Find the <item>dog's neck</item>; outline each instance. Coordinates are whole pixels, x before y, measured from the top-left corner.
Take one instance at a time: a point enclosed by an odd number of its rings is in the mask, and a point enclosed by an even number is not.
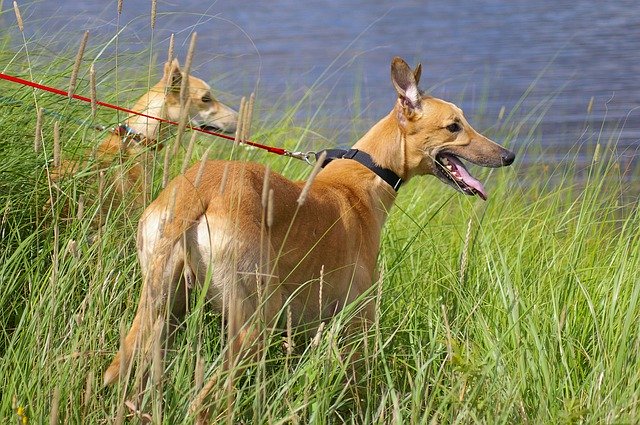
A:
[[[155,86],[137,101],[132,110],[157,118],[166,119],[166,103],[165,105],[166,96],[163,89],[159,90]],[[160,132],[163,127],[159,121],[142,116],[136,115],[132,115],[125,121],[127,126],[131,128],[134,132],[151,141],[156,141],[162,139]]]
[[[353,181],[357,183],[354,187],[350,187],[347,196],[352,204],[356,203],[356,198],[369,205],[375,213],[376,219],[376,227],[382,228],[387,216],[395,201],[397,192],[391,186],[372,171],[356,161],[345,159],[333,160],[323,171],[318,174],[318,179],[335,181]],[[372,127],[353,147],[369,154],[376,164],[392,171],[405,180],[406,172],[404,162],[404,136],[400,131],[393,112]],[[340,186],[335,188],[340,190]]]
[[[410,177],[406,169],[404,143],[404,136],[399,127],[394,110],[387,116],[375,124],[353,147],[361,150],[369,154],[377,165],[393,172],[406,182]]]

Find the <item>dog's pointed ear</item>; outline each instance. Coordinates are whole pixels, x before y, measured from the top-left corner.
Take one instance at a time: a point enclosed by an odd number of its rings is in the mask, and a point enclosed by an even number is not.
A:
[[[414,74],[414,78],[417,86],[418,85],[419,85],[422,69],[422,66],[419,62],[413,72]]]
[[[164,75],[163,77],[168,87],[173,91],[179,91],[182,81],[182,73],[180,69],[179,63],[177,59],[173,59],[173,61],[165,63],[164,68]]]
[[[422,101],[420,92],[418,88],[418,82],[421,72],[421,65],[417,66],[414,72],[405,61],[399,57],[395,57],[391,64],[391,79],[396,91],[405,116],[410,119],[421,113]]]

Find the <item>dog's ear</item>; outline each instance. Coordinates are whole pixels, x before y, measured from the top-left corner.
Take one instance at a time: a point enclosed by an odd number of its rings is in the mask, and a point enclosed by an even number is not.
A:
[[[421,65],[418,65],[414,72],[402,58],[395,57],[391,64],[391,79],[396,91],[405,116],[410,119],[414,118],[421,113],[421,95],[418,86],[418,82],[421,72]]]
[[[417,86],[418,84],[419,86],[420,76],[421,78],[422,67],[421,63],[418,63],[416,67],[413,72],[414,74],[414,78]]]
[[[177,59],[173,59],[173,61],[165,63],[164,68],[164,75],[163,77],[168,87],[173,91],[180,91],[180,88],[182,80],[182,73],[180,69],[179,63]]]

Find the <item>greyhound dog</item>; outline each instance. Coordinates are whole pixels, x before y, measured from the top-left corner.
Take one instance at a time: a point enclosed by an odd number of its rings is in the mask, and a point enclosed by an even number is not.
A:
[[[180,90],[184,76],[180,69],[178,59],[164,65],[164,76],[134,104],[132,110],[147,116],[133,115],[128,117],[123,124],[113,129],[110,133],[95,149],[95,159],[99,169],[108,169],[118,162],[123,166],[122,171],[114,174],[114,186],[120,198],[133,195],[133,205],[142,209],[145,203],[143,180],[148,171],[144,155],[150,147],[162,148],[166,135],[166,126],[162,126],[160,121],[149,118],[149,116],[171,121],[179,121],[181,113]],[[238,116],[237,112],[215,99],[208,84],[199,78],[188,75],[188,101],[184,103],[189,105],[187,116],[191,125],[226,132],[235,132]],[[77,172],[86,166],[86,161],[65,160],[57,167],[51,168],[50,177],[53,182],[59,181],[64,177]]]
[[[184,317],[187,292],[191,289],[205,290],[213,308],[222,313],[227,324],[229,359],[255,358],[261,351],[260,327],[274,328],[284,306],[289,306],[292,325],[313,331],[323,320],[328,319],[356,300],[362,304],[347,327],[349,333],[361,332],[373,319],[375,306],[362,300],[374,283],[382,228],[402,184],[415,176],[432,175],[465,194],[486,199],[487,195],[482,183],[469,173],[461,159],[486,167],[500,167],[512,164],[516,155],[472,129],[460,108],[453,104],[424,94],[418,87],[421,71],[420,64],[413,71],[403,59],[396,57],[391,64],[391,79],[398,97],[393,109],[348,150],[328,150],[320,170],[311,183],[293,182],[256,164],[214,160],[195,165],[184,174],[176,177],[146,209],[139,223],[137,239],[143,282],[137,313],[119,351],[104,374],[105,385],[116,382],[136,354],[148,360],[154,343],[168,333],[162,324],[169,316]]]

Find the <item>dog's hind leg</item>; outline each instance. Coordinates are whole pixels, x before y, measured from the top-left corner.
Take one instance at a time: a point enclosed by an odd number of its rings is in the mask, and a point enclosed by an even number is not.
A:
[[[156,342],[161,342],[167,334],[171,334],[171,330],[184,315],[187,300],[185,276],[184,251],[181,241],[175,244],[172,252],[163,268],[161,279],[156,280],[152,273],[147,272],[145,262],[140,256],[143,272],[143,283],[140,300],[133,323],[120,348],[104,375],[104,385],[110,385],[126,374],[133,359],[139,353],[141,366],[140,370],[144,371],[149,364]]]
[[[268,266],[259,267],[260,257],[255,251],[255,246],[241,251],[241,255],[237,255],[233,265],[229,263],[219,269],[218,278],[227,279],[224,283],[218,282],[218,287],[222,289],[223,304],[223,315],[225,319],[227,331],[227,350],[221,370],[213,375],[196,396],[189,409],[191,415],[198,415],[198,420],[208,424],[210,412],[202,409],[207,398],[220,383],[220,372],[226,373],[225,394],[227,398],[227,416],[231,413],[235,380],[245,369],[260,359],[267,345],[267,341],[276,325],[282,306],[282,296],[275,270],[271,270]],[[229,273],[228,267],[234,267],[234,272]],[[271,258],[275,258],[275,253],[271,251]]]

